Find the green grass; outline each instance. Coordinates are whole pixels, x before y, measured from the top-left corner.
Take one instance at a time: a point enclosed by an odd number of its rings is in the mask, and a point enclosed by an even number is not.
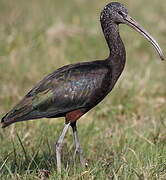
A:
[[[74,149],[72,134],[71,129],[65,139],[63,150],[63,171],[61,177],[56,174],[56,170],[54,151],[54,145],[63,127],[64,119],[44,119],[14,124],[4,130],[0,129],[0,179],[18,179],[23,180],[28,179],[39,179],[44,174],[43,170],[49,170],[49,179],[56,179],[75,180],[79,179],[102,180],[108,179],[123,180],[166,180],[166,117],[166,66],[165,62],[161,62],[153,49],[146,40],[125,25],[120,25],[120,31],[126,47],[127,55],[127,63],[124,71],[115,88],[105,100],[78,121],[78,128],[82,146],[85,156],[88,161],[88,165],[87,169],[81,169],[79,163],[73,164],[72,156]],[[100,10],[110,1],[88,0],[53,1],[49,0],[24,1],[18,0],[13,1],[0,0],[0,80],[1,84],[0,89],[0,114],[2,116],[15,104],[44,76],[57,68],[66,64],[83,61],[105,58],[108,54],[108,49],[102,34],[99,22]],[[166,33],[165,29],[166,25],[166,5],[165,0],[155,0],[125,1],[119,0],[128,7],[131,16],[138,20],[155,38],[164,50],[166,46]]]

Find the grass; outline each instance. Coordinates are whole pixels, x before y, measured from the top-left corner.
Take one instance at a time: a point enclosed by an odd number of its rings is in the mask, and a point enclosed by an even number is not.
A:
[[[29,179],[44,179],[45,176],[49,176],[49,179],[63,179],[67,180],[86,179],[95,180],[99,179],[132,180],[166,180],[166,117],[166,63],[158,60],[159,58],[149,44],[149,43],[128,27],[121,25],[120,28],[121,34],[125,44],[127,53],[127,63],[124,71],[115,88],[105,100],[78,121],[78,126],[82,147],[89,164],[87,169],[81,169],[78,162],[73,164],[72,154],[74,149],[71,129],[65,139],[63,150],[63,171],[61,177],[56,174],[55,167],[54,145],[63,127],[63,119],[44,119],[19,123],[15,124],[4,130],[0,129],[0,179],[18,179],[22,180]],[[99,15],[101,10],[108,1],[104,1],[94,0],[89,2],[88,0],[53,1],[35,0],[23,1],[19,0],[11,1],[0,0],[0,80],[1,84],[0,89],[0,114],[2,116],[28,92],[33,85],[39,81],[44,76],[57,68],[66,64],[82,61],[105,58],[109,52],[103,37],[99,22]],[[165,0],[127,1],[119,0],[128,7],[131,16],[138,20],[157,40],[164,50],[166,46],[165,37],[166,15],[165,11],[166,7]]]

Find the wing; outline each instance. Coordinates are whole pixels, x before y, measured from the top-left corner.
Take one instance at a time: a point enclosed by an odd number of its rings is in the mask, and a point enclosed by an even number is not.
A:
[[[40,113],[45,112],[51,115],[62,114],[70,111],[76,109],[86,107],[88,108],[97,103],[100,98],[106,93],[103,89],[108,89],[102,86],[108,85],[108,83],[103,83],[110,80],[107,75],[109,69],[99,63],[94,62],[92,63],[86,63],[78,64],[75,66],[67,67],[67,69],[62,69],[58,72],[56,71],[47,77],[28,93],[26,97],[32,97],[32,106],[34,110],[38,110]]]
[[[105,86],[109,86],[109,82],[111,82],[111,77],[107,75],[110,74],[109,69],[102,63],[97,61],[89,63],[84,63],[73,65],[65,66],[57,70],[51,74],[46,77],[35,86],[24,98],[24,99],[9,112],[6,117],[8,118],[12,118],[20,120],[32,119],[44,117],[61,116],[65,115],[66,113],[76,109],[85,108],[89,109],[95,105],[104,98],[107,93],[108,88]]]

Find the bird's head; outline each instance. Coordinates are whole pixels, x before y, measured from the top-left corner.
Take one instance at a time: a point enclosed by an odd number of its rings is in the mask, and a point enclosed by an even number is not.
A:
[[[153,37],[139,24],[133,18],[128,15],[128,11],[126,7],[122,4],[117,2],[112,2],[106,5],[101,13],[100,19],[101,23],[105,23],[108,28],[111,23],[117,24],[125,24],[129,26],[138,32],[146,38],[153,46],[157,51],[162,61],[163,59],[164,61],[164,55],[160,47]]]

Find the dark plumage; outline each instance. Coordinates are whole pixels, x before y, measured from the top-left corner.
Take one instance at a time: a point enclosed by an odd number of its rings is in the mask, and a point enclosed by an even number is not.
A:
[[[106,95],[111,91],[123,70],[124,69],[126,56],[125,52],[125,48],[119,34],[119,24],[122,23],[130,26],[140,33],[151,42],[158,52],[161,58],[164,59],[162,51],[156,42],[138,23],[129,16],[126,8],[121,3],[113,2],[106,6],[101,13],[100,19],[103,32],[110,51],[109,57],[104,60],[99,60],[68,65],[58,69],[51,74],[47,76],[41,81],[8,113],[1,119],[2,127],[5,127],[15,122],[46,117],[49,118],[66,117],[66,125],[56,145],[57,149],[57,161],[58,171],[60,171],[60,157],[61,145],[65,134],[68,128],[68,123],[72,126],[76,144],[76,151],[80,153],[81,164],[85,163],[81,155],[80,147],[76,129],[76,120],[80,118],[84,114],[103,100]]]
[[[104,61],[93,61],[95,62],[83,63],[75,64],[62,67],[46,77],[41,81],[24,97],[22,101],[13,108],[2,120],[3,126],[7,126],[14,122],[26,120],[46,117],[50,118],[55,117],[60,117],[64,116],[68,113],[78,109],[84,114],[102,100],[108,93],[112,89],[113,85],[111,82],[112,76],[111,68],[109,68],[109,63]],[[102,89],[99,87],[103,87]]]

